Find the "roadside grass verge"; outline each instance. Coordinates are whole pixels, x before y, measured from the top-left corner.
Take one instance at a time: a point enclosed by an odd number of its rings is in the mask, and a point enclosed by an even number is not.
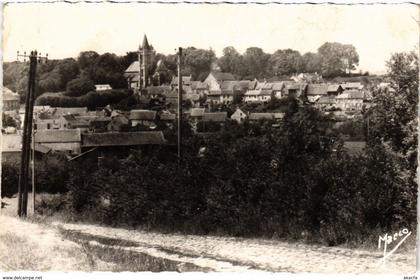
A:
[[[58,271],[69,271],[73,270],[86,271],[92,271],[93,266],[90,265],[87,261],[86,254],[78,247],[64,249],[59,246],[53,246],[49,248],[42,248],[39,244],[31,242],[22,237],[16,235],[10,232],[0,234],[0,266],[2,270],[9,271],[29,270],[34,271],[47,271],[51,270]]]
[[[114,239],[96,239],[96,235],[91,238],[83,238],[79,235],[58,229],[53,230],[36,223],[18,221],[17,225],[7,227],[7,223],[3,225],[10,229],[0,231],[0,270],[5,271],[89,271],[109,271],[114,272],[129,271],[133,272],[140,271],[160,272],[167,271],[183,272],[190,271],[207,271],[209,270],[189,263],[180,262],[152,256],[145,253],[127,250],[126,247],[135,247],[136,244],[124,240]],[[3,220],[9,222],[15,222],[14,217]]]

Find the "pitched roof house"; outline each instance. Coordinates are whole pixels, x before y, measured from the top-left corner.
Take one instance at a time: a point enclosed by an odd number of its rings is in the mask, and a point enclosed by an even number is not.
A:
[[[151,128],[155,126],[155,122],[157,113],[156,111],[146,110],[131,110],[130,112],[129,119],[131,122],[132,126],[135,126],[139,124],[150,127]]]
[[[74,129],[79,128],[82,130],[88,130],[90,125],[88,120],[83,118],[78,118],[74,115],[70,114],[68,115],[64,115],[60,118],[63,118],[62,122],[62,129]]]
[[[112,116],[110,121],[107,125],[107,130],[110,131],[123,131],[123,130],[128,128],[129,124],[130,123],[128,118],[122,114],[117,114],[119,115]]]
[[[148,94],[152,96],[164,95],[170,92],[173,89],[169,86],[166,86],[163,85],[159,86],[150,86],[146,88]]]
[[[204,122],[210,122],[208,121],[217,122],[225,122],[227,118],[227,112],[214,112],[210,113],[204,113],[202,120]]]
[[[309,84],[307,88],[307,96],[320,96],[327,95],[328,91],[328,87],[330,87],[326,84]]]
[[[20,163],[21,158],[22,144],[22,135],[18,134],[2,134],[1,137],[1,157],[2,163]]]
[[[252,90],[255,89],[256,86],[258,81],[254,80],[255,81],[247,80],[242,80],[238,81],[237,89],[240,90],[244,92],[248,90]]]
[[[182,85],[185,86],[191,86],[192,81],[192,77],[191,75],[189,76],[183,76],[181,77],[182,81]],[[178,76],[174,76],[172,79],[171,84],[172,87],[178,87]]]
[[[112,87],[108,84],[98,84],[96,85],[95,86],[95,90],[98,91],[112,90]]]
[[[241,123],[247,118],[247,114],[243,112],[240,108],[237,108],[233,114],[232,114],[230,118],[233,120],[238,121],[236,122]]]
[[[102,132],[107,131],[108,127],[109,122],[110,124],[111,118],[112,117],[106,117],[102,116],[100,117],[96,117],[92,118],[89,122],[90,126],[89,125],[89,130],[93,132]]]
[[[257,103],[268,102],[271,98],[271,96],[273,92],[271,89],[257,89],[253,90],[249,90],[245,93],[244,102],[248,103],[259,102]]]
[[[227,81],[233,81],[235,80],[234,76],[230,73],[217,71],[211,71],[207,77],[204,81],[208,86],[210,91],[221,90],[221,83]]]
[[[175,121],[176,117],[176,114],[173,114],[169,112],[161,112],[159,115],[159,119],[162,121],[169,122],[171,122]]]
[[[157,145],[162,145],[167,143],[161,131],[139,131],[135,132],[118,132],[96,133],[82,134],[82,147],[90,148],[94,147],[125,146]]]
[[[190,117],[197,118],[201,118],[203,117],[205,112],[205,108],[192,108],[191,110]]]
[[[365,94],[363,91],[355,90],[348,90],[346,91],[345,91],[341,94],[337,96],[337,106],[343,110],[350,110],[352,111],[357,110],[361,110],[363,107],[365,99]]]
[[[208,89],[208,85],[206,83],[199,81],[191,81],[191,88],[194,90],[204,90]]]
[[[273,85],[273,83],[268,83],[264,81],[265,82],[257,82],[255,89],[269,90],[272,89]]]
[[[267,120],[273,120],[274,118],[274,114],[272,113],[252,113],[249,115],[249,119],[250,121]]]
[[[61,116],[70,114],[75,115],[83,115],[87,114],[88,110],[87,107],[67,107],[69,108],[61,107],[53,107],[52,110],[52,114],[56,116]]]
[[[19,110],[20,104],[20,98],[19,94],[16,93],[5,87],[3,87],[3,111],[14,111]]]
[[[296,98],[301,96],[303,92],[304,92],[307,90],[308,86],[306,83],[303,83],[299,82],[299,83],[291,81],[284,81],[285,85],[284,92],[284,96],[296,97]]]
[[[213,76],[217,81],[231,81],[235,80],[234,75],[228,72],[215,71],[211,71],[209,75]]]
[[[67,129],[63,130],[37,130],[34,135],[34,140],[35,144],[40,144],[44,146],[48,147],[55,151],[60,151],[72,154],[76,154],[80,153],[81,149],[81,133],[80,129]]]
[[[131,110],[130,112],[129,119],[132,120],[147,120],[152,121],[156,119],[156,111],[146,110]]]
[[[345,90],[360,90],[364,88],[362,87],[364,87],[362,83],[358,82],[346,82],[348,83],[341,84],[342,88]]]
[[[321,96],[315,103],[317,108],[322,110],[323,109],[330,109],[336,106],[337,104],[335,96],[331,95],[332,96]]]
[[[340,94],[345,90],[340,86],[342,85],[336,84],[329,84],[328,87],[327,92],[330,96],[332,94],[336,95]]]

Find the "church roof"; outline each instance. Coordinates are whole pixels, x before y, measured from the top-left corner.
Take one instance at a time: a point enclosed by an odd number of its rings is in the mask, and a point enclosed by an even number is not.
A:
[[[140,69],[140,66],[139,61],[135,61],[133,62],[132,62],[130,66],[125,70],[126,74],[128,72],[134,72],[138,73]]]

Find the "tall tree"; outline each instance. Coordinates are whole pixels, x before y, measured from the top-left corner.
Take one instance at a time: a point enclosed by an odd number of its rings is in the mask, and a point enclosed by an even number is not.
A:
[[[306,52],[302,57],[302,63],[303,71],[307,73],[321,73],[321,57],[319,54],[310,52]]]
[[[417,160],[417,129],[418,89],[419,84],[418,77],[419,73],[418,66],[418,57],[416,53],[412,52],[410,53],[397,53],[392,55],[391,59],[387,62],[388,70],[388,74],[391,81],[391,85],[389,89],[379,90],[374,93],[373,105],[369,112],[370,116],[370,132],[371,140],[375,143],[389,143],[392,149],[396,152],[404,155],[410,165],[414,173]]]
[[[359,59],[357,52],[354,46],[350,45],[345,45],[335,42],[327,42],[322,45],[318,50],[318,54],[320,55],[322,60],[321,65],[321,70],[323,75],[327,77],[333,77],[345,74],[349,71],[354,70],[356,65],[358,65]]]
[[[353,69],[354,71],[359,63],[359,57],[355,47],[353,45],[347,44],[342,46],[343,50],[343,60],[346,72],[347,70],[349,75]]]
[[[84,95],[89,92],[95,90],[95,87],[91,80],[84,78],[77,78],[67,83],[67,87],[66,92],[68,96],[72,96],[75,97]]]
[[[261,78],[265,76],[266,74],[267,65],[270,57],[270,55],[265,53],[261,48],[255,47],[251,47],[246,50],[244,55],[243,57],[245,69],[247,70],[246,72],[248,76],[247,78]]]
[[[299,72],[302,70],[302,59],[300,54],[298,51],[290,49],[286,49],[284,50],[278,50],[270,56],[269,64],[269,68],[268,72],[271,74],[276,76],[287,75]]]
[[[185,55],[184,60],[184,64],[187,71],[188,69],[194,80],[204,80],[210,71],[212,63],[215,61],[215,54],[213,50],[198,49],[193,47],[189,47],[184,50]]]
[[[80,69],[86,69],[90,68],[94,64],[96,60],[99,56],[99,54],[94,51],[82,51],[84,52],[80,52],[80,53],[77,60],[79,64]]]
[[[241,54],[234,48],[234,47],[230,46],[223,49],[223,56],[218,59],[217,63],[223,72],[229,72],[238,76],[243,76],[245,73],[244,69],[243,58]]]

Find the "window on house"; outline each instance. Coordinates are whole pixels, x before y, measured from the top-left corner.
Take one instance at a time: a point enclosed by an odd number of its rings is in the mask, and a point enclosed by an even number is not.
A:
[[[48,130],[49,128],[50,130],[51,126],[48,122],[47,127]]]

